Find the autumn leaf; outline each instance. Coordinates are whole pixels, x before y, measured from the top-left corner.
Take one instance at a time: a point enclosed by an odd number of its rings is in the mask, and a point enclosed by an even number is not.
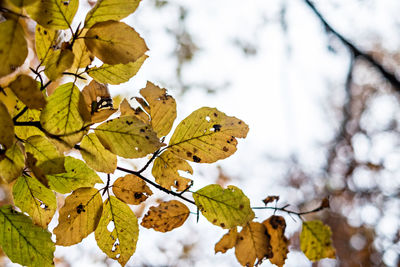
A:
[[[110,198],[106,200],[101,218],[101,219],[95,232],[95,238],[100,249],[109,257],[118,261],[123,267],[136,250],[136,244],[138,240],[139,229],[138,226],[137,218],[129,206],[111,195]],[[108,229],[110,222],[113,222],[113,229]]]
[[[71,49],[66,48],[65,49],[57,50],[50,54],[50,55],[47,62],[46,61],[46,66],[45,73],[48,78],[53,81],[62,76],[63,72],[70,68],[72,65],[74,61],[74,54]]]
[[[9,183],[16,179],[17,178],[22,174],[23,169],[25,165],[24,158],[24,156],[21,150],[17,144],[13,144],[10,148],[6,150],[5,155],[0,161],[0,178]]]
[[[197,206],[204,216],[212,223],[225,229],[229,229],[238,226],[243,226],[254,218],[254,213],[251,208],[249,200],[240,189],[232,185],[228,186],[227,189],[223,189],[220,185],[215,184],[211,184],[193,193],[193,197]]]
[[[90,65],[94,58],[93,57],[90,52],[87,48],[85,44],[83,39],[76,39],[74,43],[72,49],[73,54],[75,55],[73,64],[72,64],[71,68],[74,72],[79,69],[81,68],[85,68]]]
[[[146,113],[145,112],[141,106],[139,106],[136,108],[132,108],[128,101],[127,101],[125,97],[120,104],[119,109],[120,109],[121,117],[126,116],[134,116],[136,117],[143,122],[147,124],[149,123],[149,115]]]
[[[303,223],[302,231],[300,235],[300,248],[310,261],[317,261],[323,258],[335,258],[335,250],[332,245],[331,235],[332,235],[331,231],[329,226],[325,225],[320,220],[316,220],[312,221],[304,222]]]
[[[68,246],[79,243],[86,237],[95,230],[100,220],[103,208],[103,202],[100,193],[94,188],[84,187],[86,188],[79,188],[66,198],[64,206],[59,210],[59,223],[53,232],[56,236],[57,241],[56,242],[57,245]]]
[[[13,145],[14,141],[14,124],[10,115],[6,107],[3,102],[0,101],[0,126],[1,124],[0,133],[0,145],[6,146],[5,147],[5,148],[9,148]]]
[[[145,42],[133,28],[122,22],[121,22],[111,20],[103,22],[99,22],[93,25],[88,31],[85,36],[85,43],[89,50],[104,63],[113,65],[116,64],[126,64],[138,60],[148,49]]]
[[[249,129],[247,125],[242,121],[234,117],[230,117],[214,108],[203,107],[195,111],[182,121],[177,127],[169,143],[169,149],[175,154],[184,159],[196,162],[207,163],[211,163],[228,157],[236,151],[237,138],[245,138]]]
[[[188,173],[193,174],[193,170],[188,162],[178,157],[174,154],[167,150],[157,157],[154,162],[152,170],[152,174],[155,178],[156,183],[169,190],[174,187],[179,191],[185,190],[190,184],[192,180],[184,177],[179,174],[179,171],[184,171]]]
[[[286,238],[284,234],[286,226],[286,223],[283,217],[279,216],[272,216],[263,222],[263,224],[266,228],[269,234],[270,240],[270,244],[272,248],[273,256],[269,259],[271,263],[281,267],[283,266],[287,257],[288,252],[289,252],[288,248],[289,242],[287,238]]]
[[[112,104],[112,100],[108,89],[106,85],[98,83],[93,79],[88,85],[83,88],[82,92],[86,105],[87,110],[91,115],[91,122],[94,123],[101,122],[107,119],[111,115],[117,111],[117,110],[113,108]]]
[[[215,249],[214,247],[215,253],[221,252],[222,253],[224,253],[235,246],[238,238],[238,234],[237,229],[236,227],[229,229],[228,233],[226,233],[215,245]]]
[[[46,66],[47,62],[50,57],[50,56],[54,51],[58,44],[58,41],[60,37],[60,32],[56,30],[45,28],[38,24],[36,25],[35,36],[35,45],[36,51],[38,58],[43,66]]]
[[[126,176],[118,178],[113,184],[112,190],[116,197],[122,201],[128,204],[137,205],[146,200],[150,196],[152,195],[152,191],[150,189],[143,180],[136,176],[132,174],[127,174]]]
[[[2,249],[10,259],[12,261],[19,264],[37,267],[53,266],[53,255],[55,250],[55,246],[51,239],[51,233],[47,231],[47,230],[33,224],[31,219],[27,216],[14,210],[10,205],[5,205],[0,208],[0,244]]]
[[[257,264],[262,262],[261,261],[266,258],[272,258],[273,254],[270,243],[270,239],[267,231],[264,225],[260,223],[256,222],[250,222],[244,227],[238,235],[237,242],[235,248],[235,254],[237,259],[241,265],[246,266],[253,266],[257,259]]]
[[[16,122],[28,122],[39,121],[40,117],[41,111],[27,108],[26,105],[22,103],[22,101],[18,99],[16,103],[13,115],[14,117],[24,110],[26,111],[22,114],[22,115],[17,118]],[[35,126],[30,126],[24,125],[20,126],[18,125],[14,125],[15,133],[19,138],[23,139],[27,139],[32,136],[36,135],[40,135],[44,136],[46,134],[45,133]]]
[[[9,84],[9,86],[15,94],[28,108],[33,109],[39,109],[43,108],[46,104],[45,98],[43,94],[40,90],[37,83],[34,79],[27,75],[22,74],[17,77],[13,82]]]
[[[35,2],[39,0],[11,0],[9,1],[15,5],[15,6],[20,7],[26,6],[30,5]]]
[[[179,227],[185,222],[189,215],[190,211],[187,206],[180,202],[176,200],[172,200],[167,202],[162,202],[159,206],[155,207],[150,207],[150,209],[143,219],[141,225],[144,227],[153,229],[160,232],[167,232]]]

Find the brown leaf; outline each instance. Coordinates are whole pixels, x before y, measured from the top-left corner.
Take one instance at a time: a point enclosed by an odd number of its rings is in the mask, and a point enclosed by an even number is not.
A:
[[[41,109],[46,105],[46,101],[43,94],[38,87],[37,83],[34,79],[27,75],[22,74],[17,77],[13,82],[8,85],[13,91],[18,98],[29,108],[34,109]]]
[[[113,192],[117,198],[124,202],[128,204],[137,205],[146,200],[152,193],[152,192],[143,180],[136,176],[132,174],[128,174],[128,175],[118,178],[114,183],[112,188]]]
[[[110,116],[118,110],[113,109],[112,100],[108,89],[106,85],[99,83],[94,80],[92,80],[88,85],[83,88],[82,92],[86,105],[86,109],[91,116],[91,122],[94,123],[101,122],[105,120]]]
[[[215,253],[219,252],[224,253],[235,246],[238,238],[238,234],[237,229],[236,227],[232,228],[215,244],[215,249],[214,247]]]
[[[270,242],[272,249],[273,257],[269,259],[271,263],[281,267],[283,266],[287,257],[288,252],[288,247],[289,243],[287,239],[284,234],[286,226],[286,223],[283,217],[279,216],[272,216],[263,222],[264,225],[268,231],[270,238]]]
[[[279,201],[279,196],[267,196],[263,201],[266,206],[268,203],[271,203],[275,201]]]

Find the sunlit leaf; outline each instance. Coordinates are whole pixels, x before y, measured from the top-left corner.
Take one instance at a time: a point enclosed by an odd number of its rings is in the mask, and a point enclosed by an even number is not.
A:
[[[236,226],[243,226],[254,218],[254,213],[251,208],[249,200],[239,188],[231,185],[224,189],[219,185],[215,184],[211,184],[193,193],[193,197],[197,206],[205,217],[212,223],[226,229],[232,228]]]
[[[111,21],[98,22],[89,29],[85,36],[85,44],[92,53],[102,61],[107,64],[124,64],[138,60],[148,49],[144,41],[140,36],[133,28],[122,22],[115,21],[109,20]]]
[[[74,72],[78,69],[82,68],[86,68],[92,62],[93,58],[93,57],[87,48],[85,44],[83,39],[76,39],[74,43],[72,49],[73,52],[75,56],[74,61],[71,68]]]
[[[188,173],[193,174],[193,170],[187,161],[183,160],[167,150],[155,159],[152,170],[152,174],[155,178],[156,183],[167,189],[171,190],[171,187],[175,187],[178,191],[182,191],[186,189],[191,183],[191,179],[186,178],[180,175],[178,171],[184,171]]]
[[[234,247],[236,244],[238,236],[237,228],[236,227],[232,228],[215,244],[215,249],[214,247],[215,253],[222,252],[220,253],[224,253],[228,250]]]
[[[169,146],[171,151],[182,158],[196,162],[207,163],[211,163],[228,157],[236,151],[237,138],[245,138],[249,129],[247,125],[242,121],[234,117],[230,117],[214,108],[203,107],[195,111],[182,121],[177,127],[170,141]]]
[[[72,65],[74,61],[74,53],[69,49],[60,49],[62,50],[57,50],[50,54],[50,55],[46,63],[46,66],[45,73],[48,78],[53,81],[62,76],[63,72],[70,68]]]
[[[1,124],[0,131],[0,145],[6,146],[5,147],[5,148],[9,148],[13,145],[14,141],[14,125],[11,117],[6,107],[3,102],[0,101],[0,126]]]
[[[118,110],[113,108],[111,96],[108,89],[106,85],[98,83],[93,79],[88,85],[83,88],[82,93],[86,104],[86,108],[88,112],[91,116],[91,122],[94,123],[101,122],[105,120],[110,116]]]
[[[9,84],[9,86],[15,94],[28,108],[33,109],[39,109],[43,108],[46,104],[45,98],[43,94],[40,90],[36,81],[31,77],[27,75],[22,74],[17,77],[13,82]]]
[[[112,190],[116,197],[122,201],[128,204],[136,205],[146,200],[153,193],[143,180],[136,176],[132,174],[127,174],[126,176],[118,178],[113,184]]]
[[[323,258],[335,258],[335,250],[332,245],[332,241],[331,237],[332,233],[330,227],[326,225],[322,222],[318,220],[303,222],[302,231],[300,235],[300,247],[301,249],[307,257],[309,259],[312,261],[317,261]]]
[[[139,106],[136,108],[132,108],[128,101],[127,101],[125,97],[120,104],[119,110],[120,108],[121,117],[124,116],[134,116],[136,117],[143,122],[147,124],[148,124],[150,119],[148,114],[144,112],[144,110]]]
[[[21,126],[16,125],[15,127],[14,125],[15,133],[19,138],[23,139],[27,139],[32,136],[37,135],[45,135],[45,133],[41,131],[38,127],[25,125]],[[39,110],[31,109],[28,108],[16,121],[19,122],[28,122],[39,121],[41,112]],[[15,107],[13,116],[15,117],[18,114],[24,110],[26,106],[19,100],[17,100]]]
[[[64,206],[59,210],[59,223],[53,232],[56,236],[56,245],[68,246],[79,243],[86,237],[95,230],[100,220],[103,208],[102,198],[99,192],[94,188],[79,188],[66,198]]]
[[[138,158],[146,156],[146,155],[154,152],[162,146],[154,131],[147,125],[134,116],[128,116],[124,117],[121,117],[107,121],[102,124],[95,129],[95,133],[103,145],[112,152],[122,157],[129,158]]]
[[[51,233],[39,226],[33,224],[32,220],[27,216],[14,210],[10,205],[5,205],[0,208],[0,244],[3,250],[10,259],[12,261],[21,265],[38,267],[53,266],[53,255],[55,250],[55,246],[51,239]]]
[[[95,170],[100,172],[109,173],[113,173],[117,166],[117,156],[108,150],[104,148],[95,134],[92,133],[84,137],[80,145],[81,150],[80,151],[83,158],[88,165]]]
[[[54,51],[54,50],[58,43],[59,35],[59,31],[54,30],[45,28],[38,24],[36,25],[35,38],[35,42],[36,52],[39,59],[42,65],[45,66],[50,56]]]
[[[44,228],[47,228],[47,226],[50,222],[56,210],[57,206],[55,194],[51,190],[47,188],[41,183],[33,177],[22,175],[17,180],[13,187],[13,196],[15,205],[19,207],[21,211],[29,214],[32,219],[34,223]]]
[[[10,2],[19,7],[27,6],[30,5],[35,2],[39,0],[10,0]]]
[[[109,257],[118,261],[123,267],[135,251],[139,232],[137,218],[129,206],[111,195],[110,198],[105,202],[102,216],[95,233],[95,237],[98,245],[103,252]],[[108,230],[111,221],[112,222],[113,227]]]
[[[27,56],[28,52],[27,43],[24,36],[24,32],[20,24],[16,20],[10,19],[0,23],[0,63],[0,77],[7,75],[15,71],[17,67],[21,66],[24,62]]]
[[[273,256],[269,260],[271,263],[281,267],[283,266],[287,257],[288,252],[289,252],[288,248],[289,242],[287,238],[286,238],[284,234],[286,226],[286,223],[283,217],[279,216],[272,216],[263,222],[263,224],[266,228],[269,234],[270,240],[270,244],[272,248]]]
[[[0,178],[9,183],[16,179],[17,178],[22,174],[23,169],[25,165],[25,161],[24,156],[21,150],[17,144],[14,144],[6,151],[4,156],[0,161]]]
[[[9,113],[10,114],[14,114],[15,110],[15,106],[16,106],[18,101],[21,102],[15,95],[12,90],[8,87],[4,87],[6,88],[3,88],[1,93],[0,94],[0,102],[4,102],[2,103],[6,106]]]
[[[235,248],[235,254],[237,259],[241,265],[246,266],[253,266],[258,260],[257,264],[262,262],[261,261],[266,258],[270,258],[273,256],[269,238],[268,233],[264,225],[260,223],[256,222],[251,222],[245,226],[238,235],[237,242]]]

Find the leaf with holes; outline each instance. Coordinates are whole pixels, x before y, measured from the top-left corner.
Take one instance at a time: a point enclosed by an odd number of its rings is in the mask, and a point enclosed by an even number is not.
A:
[[[152,195],[152,191],[150,189],[143,180],[136,176],[132,174],[127,174],[126,176],[118,178],[113,184],[112,190],[116,197],[122,201],[128,204],[137,205],[146,200],[150,196]]]
[[[215,249],[214,247],[215,253],[215,254],[219,252],[224,253],[235,246],[238,238],[238,234],[237,229],[235,226],[234,228],[231,228],[215,245]]]
[[[155,178],[156,183],[169,190],[174,187],[179,191],[185,190],[190,184],[192,180],[184,177],[179,174],[179,171],[184,171],[190,174],[193,174],[193,170],[188,162],[178,157],[174,154],[167,150],[157,157],[154,162],[152,170],[152,174]]]
[[[332,241],[331,237],[332,233],[330,227],[326,225],[322,222],[318,220],[303,222],[302,231],[300,235],[300,247],[304,254],[312,261],[317,261],[324,258],[335,258],[335,250],[332,245]]]
[[[110,116],[118,110],[114,109],[112,104],[112,100],[107,86],[99,83],[94,80],[92,80],[88,85],[83,88],[82,92],[85,102],[87,111],[91,114],[91,122],[94,123],[101,122],[105,120]]]
[[[0,101],[0,126],[1,124],[0,133],[0,145],[6,146],[5,147],[5,148],[9,148],[13,145],[14,141],[14,124],[12,119],[4,103]]]
[[[270,238],[270,244],[272,248],[273,257],[268,260],[272,263],[280,267],[283,266],[287,257],[289,241],[284,234],[286,226],[286,222],[282,216],[272,216],[263,222],[263,223],[267,230],[269,234]]]
[[[225,229],[229,229],[238,226],[243,226],[254,218],[254,213],[251,208],[249,200],[239,188],[231,185],[224,189],[219,185],[215,184],[211,184],[193,193],[193,197],[197,206],[204,216],[212,223]]]
[[[27,75],[22,74],[17,77],[13,82],[9,84],[9,86],[15,94],[28,108],[33,109],[40,109],[46,106],[46,102],[45,98],[38,85],[34,79]]]
[[[137,218],[129,206],[111,195],[108,200],[106,200],[100,222],[95,232],[95,238],[100,249],[109,257],[118,261],[123,267],[136,250],[136,244],[138,240],[139,229],[138,226]]]
[[[28,213],[31,217],[34,223],[44,228],[47,228],[47,226],[50,222],[56,210],[57,206],[55,194],[49,189],[43,186],[36,178],[24,175],[21,175],[17,180],[13,187],[13,196],[15,205],[19,207],[22,212]]]
[[[234,117],[230,117],[214,108],[203,107],[195,111],[182,121],[177,127],[169,143],[169,150],[184,159],[196,162],[207,163],[211,163],[228,157],[236,151],[237,138],[245,138],[249,129],[247,125],[242,121]]]
[[[60,37],[60,32],[52,29],[44,28],[38,24],[36,25],[35,38],[35,45],[36,51],[38,58],[43,66],[46,66],[47,62],[54,51],[58,44],[58,41]]]
[[[21,175],[24,168],[25,167],[24,156],[21,150],[17,144],[13,144],[10,148],[6,150],[4,157],[0,160],[0,178],[9,183],[16,179],[17,178]]]
[[[101,196],[97,189],[93,188],[79,188],[66,198],[64,206],[59,210],[59,223],[53,232],[56,236],[56,245],[68,246],[79,243],[86,237],[95,230],[100,220],[103,208],[103,204]]]
[[[155,207],[150,207],[150,209],[143,219],[141,225],[144,227],[153,229],[160,232],[167,232],[179,227],[185,222],[189,215],[190,211],[187,206],[180,202],[175,200],[172,200],[167,202],[162,202],[159,206]]]

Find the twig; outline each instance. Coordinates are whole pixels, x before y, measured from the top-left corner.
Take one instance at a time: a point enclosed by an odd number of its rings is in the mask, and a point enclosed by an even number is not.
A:
[[[154,159],[159,155],[160,149],[159,149],[153,153],[153,155],[147,163],[138,171],[136,172],[140,174],[145,171]]]
[[[326,203],[328,202],[323,201],[320,206],[312,210],[303,212],[298,212],[290,210],[289,210],[286,208],[290,205],[286,205],[280,208],[275,206],[276,207],[252,207],[252,209],[270,209],[275,211],[273,212],[279,211],[287,213],[290,215],[293,215],[291,214],[298,216],[301,220],[301,216],[304,215],[318,212],[326,208],[329,208],[329,204]]]

